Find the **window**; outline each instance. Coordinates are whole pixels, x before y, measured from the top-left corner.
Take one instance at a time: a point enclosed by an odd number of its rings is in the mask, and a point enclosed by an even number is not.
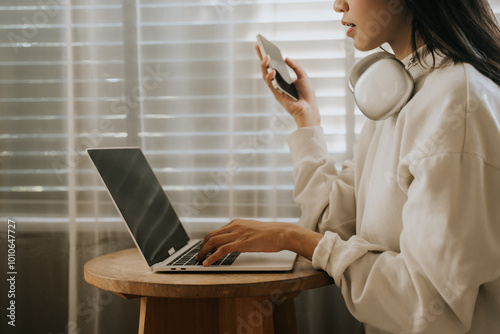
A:
[[[141,146],[191,233],[211,228],[202,224],[227,222],[230,217],[253,217],[259,219],[294,221],[300,213],[292,201],[292,168],[286,138],[295,127],[294,122],[274,100],[261,79],[258,58],[253,48],[256,34],[261,33],[280,47],[284,55],[299,61],[311,77],[316,90],[330,152],[340,162],[351,156],[354,143],[364,118],[356,109],[346,86],[346,75],[360,54],[354,51],[340,23],[341,16],[332,10],[333,1],[265,0],[192,0],[188,1],[152,0],[123,1],[119,0],[28,0],[21,5],[15,0],[4,0],[0,8],[1,55],[0,60],[0,121],[1,165],[0,208],[5,215],[29,222],[119,222],[116,211],[86,157],[85,148],[100,146]],[[500,14],[500,0],[491,0],[495,12]]]

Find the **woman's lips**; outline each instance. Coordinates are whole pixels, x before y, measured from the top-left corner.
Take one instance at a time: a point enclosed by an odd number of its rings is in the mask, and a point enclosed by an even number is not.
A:
[[[348,22],[342,20],[342,24],[345,26],[349,27],[349,28],[346,33],[347,36],[351,35],[354,30],[356,27],[356,25],[352,23]]]
[[[347,36],[351,35],[354,30],[356,27],[357,26],[353,26],[349,28],[346,33]]]

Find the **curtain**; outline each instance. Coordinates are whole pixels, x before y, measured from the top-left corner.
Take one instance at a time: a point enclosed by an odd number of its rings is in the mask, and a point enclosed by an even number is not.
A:
[[[292,201],[292,165],[285,139],[296,128],[293,120],[274,100],[261,78],[258,58],[253,48],[256,34],[262,34],[280,47],[284,55],[300,62],[309,74],[315,87],[330,154],[340,163],[350,157],[364,119],[346,89],[346,78],[352,66],[362,55],[354,50],[340,23],[341,16],[333,11],[333,1],[267,0],[100,0],[2,0],[0,7],[0,201],[2,221],[0,266],[14,265],[13,270],[3,272],[2,291],[7,291],[8,273],[15,272],[16,291],[14,299],[2,292],[3,306],[15,299],[17,320],[14,333],[136,333],[138,321],[138,301],[128,301],[90,286],[83,281],[83,266],[86,261],[102,254],[134,246],[125,227],[86,156],[85,149],[90,147],[141,146],[191,237],[197,237],[238,217],[270,221],[297,222],[300,213]],[[334,287],[303,293],[296,302],[300,333],[325,333],[336,327],[343,333],[354,323],[342,305],[342,299]],[[16,225],[15,240],[9,237],[7,224]],[[9,333],[15,328],[2,321],[2,332]],[[16,252],[13,258],[7,256],[9,244],[14,244]],[[500,0],[491,0],[496,12],[500,12]],[[335,310],[337,318],[319,310]]]

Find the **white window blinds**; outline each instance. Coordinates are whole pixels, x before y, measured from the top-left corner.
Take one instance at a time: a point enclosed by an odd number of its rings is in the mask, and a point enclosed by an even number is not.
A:
[[[258,32],[275,42],[285,55],[300,62],[312,79],[317,95],[330,152],[340,162],[351,156],[355,139],[364,119],[356,109],[346,86],[346,76],[359,54],[354,52],[340,23],[341,16],[333,11],[333,1],[263,0],[192,0],[179,2],[167,0],[91,0],[27,0],[21,5],[15,0],[3,0],[0,6],[0,128],[0,208],[4,215],[34,222],[101,221],[118,221],[116,212],[83,151],[86,147],[125,146],[141,146],[165,189],[192,231],[198,231],[205,222],[222,223],[233,217],[294,221],[300,213],[292,201],[292,165],[285,139],[296,126],[293,121],[274,100],[261,78],[258,58],[253,48]],[[500,12],[500,0],[491,1],[496,13]]]
[[[291,161],[285,139],[295,127],[293,120],[276,104],[262,80],[257,56],[253,47],[256,43],[255,36],[260,33],[279,44],[284,54],[301,62],[312,78],[316,88],[331,151],[341,159],[345,157],[347,132],[354,133],[354,123],[347,128],[345,109],[346,104],[344,83],[346,62],[343,31],[329,1],[300,2],[296,1],[254,1],[169,3],[162,1],[142,1],[138,17],[139,62],[143,74],[145,67],[158,68],[168,73],[164,83],[142,101],[142,130],[140,137],[159,170],[158,174],[171,197],[180,203],[181,215],[188,217],[192,223],[209,219],[220,221],[228,217],[254,217],[260,219],[274,219],[292,220],[300,214],[293,203],[291,194],[293,185]]]

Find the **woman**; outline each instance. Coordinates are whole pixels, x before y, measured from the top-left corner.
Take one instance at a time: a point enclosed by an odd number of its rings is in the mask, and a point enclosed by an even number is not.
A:
[[[267,73],[268,57],[260,58],[263,77],[276,98],[295,119],[298,128],[288,139],[294,163],[294,198],[302,211],[300,226],[280,223],[266,223],[237,219],[219,230],[207,234],[199,259],[214,251],[203,263],[208,266],[221,256],[236,250],[242,252],[291,250],[311,259],[314,266],[328,271],[339,287],[352,314],[365,325],[365,333],[500,333],[500,102],[500,32],[487,0],[336,0],[333,9],[343,14],[342,24],[349,26],[348,34],[357,49],[365,52],[388,42],[397,58],[406,65],[415,82],[413,97],[400,111],[384,121],[366,121],[353,160],[345,162],[340,173],[335,170],[335,162],[328,156],[314,93],[307,75],[297,63],[286,60],[297,75],[296,87],[301,98],[295,103],[276,92],[270,84],[276,72]]]

